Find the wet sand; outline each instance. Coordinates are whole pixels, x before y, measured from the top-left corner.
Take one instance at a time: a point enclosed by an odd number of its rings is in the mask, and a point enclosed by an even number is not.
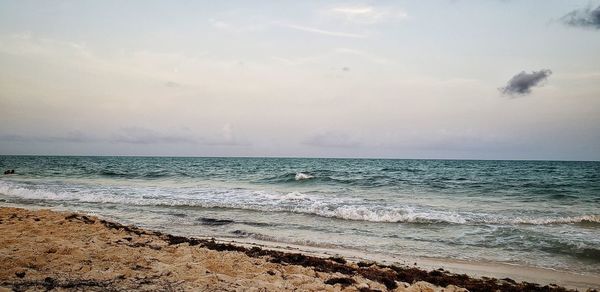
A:
[[[556,285],[544,286],[523,282],[517,282],[511,279],[473,278],[463,274],[454,274],[442,269],[428,271],[412,266],[387,265],[328,256],[323,253],[312,254],[286,251],[275,248],[263,248],[246,243],[233,244],[207,239],[182,237],[120,224],[87,215],[46,210],[31,210],[3,207],[0,212],[0,289],[20,291],[59,290],[116,291],[120,290],[215,291],[284,291],[289,290],[314,291],[467,291],[509,290],[514,291],[567,291]]]

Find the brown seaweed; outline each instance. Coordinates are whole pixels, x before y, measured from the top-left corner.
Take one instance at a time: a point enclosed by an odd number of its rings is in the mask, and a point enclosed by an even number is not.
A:
[[[147,231],[134,226],[129,226],[103,220],[98,221],[108,228],[120,230],[138,235],[146,235],[157,236],[170,245],[187,244],[218,251],[240,252],[252,257],[265,257],[272,263],[295,265],[312,268],[317,272],[338,273],[350,276],[359,275],[367,279],[381,283],[389,289],[393,289],[398,286],[397,282],[414,283],[420,281],[425,281],[443,287],[451,285],[465,288],[472,292],[487,291],[573,291],[557,285],[547,285],[543,286],[535,283],[523,282],[517,282],[509,278],[499,279],[483,277],[479,278],[474,278],[464,274],[456,274],[441,269],[428,271],[412,266],[390,266],[367,262],[360,262],[355,266],[347,262],[344,258],[338,257],[325,258],[301,254],[264,249],[255,246],[250,248],[228,243],[220,243],[212,239],[201,239]],[[72,214],[64,218],[70,220],[76,219],[88,224],[93,220],[83,215]],[[346,277],[344,278],[331,278],[329,283],[348,285],[353,279]],[[92,282],[80,281],[71,285],[94,286],[105,285],[101,282]],[[42,286],[58,285],[51,282]],[[70,283],[59,283],[61,288]]]

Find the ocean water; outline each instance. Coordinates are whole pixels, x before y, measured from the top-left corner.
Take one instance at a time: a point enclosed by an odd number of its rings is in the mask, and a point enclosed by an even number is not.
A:
[[[178,234],[253,239],[328,247],[336,247],[403,256],[498,262],[595,274],[600,273],[600,162],[420,160],[336,159],[255,158],[84,157],[17,156],[0,156],[0,170],[15,169],[17,174],[0,176],[0,205],[40,206],[94,213],[125,222]]]

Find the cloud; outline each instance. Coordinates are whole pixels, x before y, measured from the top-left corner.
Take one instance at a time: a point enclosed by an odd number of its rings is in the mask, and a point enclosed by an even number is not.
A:
[[[600,29],[600,5],[594,9],[590,7],[583,9],[575,10],[565,15],[561,19],[564,23],[570,26],[583,27],[587,27],[596,29]]]
[[[531,88],[537,86],[543,81],[547,79],[552,73],[552,71],[548,69],[543,69],[539,71],[532,71],[532,73],[527,73],[523,71],[516,75],[511,78],[508,82],[506,86],[498,89],[505,95],[509,95],[513,96],[518,95],[526,95],[531,93]]]
[[[229,123],[217,130],[212,135],[208,134],[204,137],[199,137],[191,132],[190,129],[184,129],[178,133],[167,133],[140,127],[125,127],[108,136],[91,136],[80,131],[72,131],[62,135],[36,135],[0,134],[0,142],[25,143],[106,143],[129,144],[145,145],[162,144],[186,144],[216,146],[247,146],[251,144],[247,141],[236,136],[232,127]]]
[[[170,144],[185,143],[194,144],[198,141],[187,136],[181,135],[160,133],[153,130],[144,128],[136,127],[128,127],[126,128],[122,128],[120,132],[112,136],[108,141],[115,143],[140,144]]]
[[[392,62],[392,60],[364,51],[348,48],[335,48],[328,51],[320,53],[315,55],[297,58],[292,58],[276,56],[271,57],[272,59],[277,61],[286,65],[303,65],[309,63],[316,63],[329,61],[337,58],[336,55],[349,55],[353,59],[363,59],[367,61],[379,64],[386,64]],[[348,69],[343,71],[349,71],[349,66],[343,66]]]
[[[360,143],[355,139],[345,134],[336,132],[328,132],[314,135],[305,140],[303,144],[311,146],[320,147],[350,148],[360,146]]]
[[[213,19],[209,19],[209,22],[212,27],[219,30],[231,33],[243,33],[254,32],[259,31],[264,29],[268,25],[258,23],[250,24],[236,24],[229,22],[221,20]]]
[[[388,8],[378,8],[371,6],[337,6],[327,10],[327,13],[333,17],[342,19],[347,22],[362,24],[373,24],[392,19],[405,19],[408,15],[404,11]]]
[[[387,63],[390,61],[388,59],[366,52],[358,50],[347,48],[337,48],[333,50],[333,52],[339,54],[345,54],[357,56],[375,63],[379,63],[382,64]]]
[[[357,38],[364,38],[367,36],[363,35],[357,34],[352,33],[340,32],[325,30],[317,28],[302,26],[290,24],[280,24],[281,26],[301,31],[319,34],[338,37]]]
[[[0,135],[0,140],[4,141],[15,142],[40,143],[56,143],[60,142],[73,143],[81,143],[94,142],[98,141],[98,138],[90,136],[82,132],[78,131],[71,131],[64,135],[48,135],[34,136],[24,135],[10,134]]]

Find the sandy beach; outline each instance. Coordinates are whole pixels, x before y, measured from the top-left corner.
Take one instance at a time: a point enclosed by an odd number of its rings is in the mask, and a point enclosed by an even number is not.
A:
[[[0,291],[496,291],[600,291],[600,59],[600,0],[542,1],[187,1],[70,1],[0,0]]]
[[[191,291],[288,291],[474,291],[568,291],[556,285],[544,286],[523,282],[518,283],[511,279],[473,278],[440,270],[426,271],[415,267],[386,265],[371,262],[351,261],[338,257],[322,257],[226,243],[212,240],[182,237],[119,224],[87,215],[46,210],[29,210],[4,206],[0,211],[0,267],[0,287],[8,291],[67,290],[97,290],[107,291],[132,289],[136,290]]]

